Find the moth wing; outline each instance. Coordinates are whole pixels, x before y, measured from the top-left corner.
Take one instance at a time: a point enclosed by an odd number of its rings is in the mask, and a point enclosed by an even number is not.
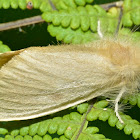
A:
[[[0,53],[0,68],[11,59],[13,58],[11,57],[13,57],[23,51],[24,50],[20,50],[18,51],[12,51],[4,53]]]
[[[22,120],[34,118],[50,114],[67,108],[78,104],[98,96],[102,93],[103,94],[102,90],[103,88],[102,84],[107,83],[106,78],[108,74],[109,76],[109,71],[105,70],[103,65],[110,66],[109,62],[105,62],[103,58],[90,50],[92,49],[88,48],[63,46],[61,47],[37,47],[29,48],[16,55],[0,69],[0,121]],[[99,77],[104,77],[102,79]]]

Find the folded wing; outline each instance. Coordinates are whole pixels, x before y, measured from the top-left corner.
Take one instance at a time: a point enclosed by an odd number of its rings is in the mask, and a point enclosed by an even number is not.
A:
[[[97,54],[90,48],[83,47],[77,46],[79,47],[61,46],[53,47],[34,47],[26,49],[17,54],[10,60],[4,65],[0,68],[0,121],[22,120],[34,118],[50,114],[67,108],[73,106],[101,95],[108,90],[105,90],[105,85],[110,77],[110,69],[111,65],[109,61],[101,56]]]

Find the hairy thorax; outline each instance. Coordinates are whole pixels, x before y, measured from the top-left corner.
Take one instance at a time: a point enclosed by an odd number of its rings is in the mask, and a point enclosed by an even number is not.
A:
[[[123,82],[128,88],[129,89],[135,90],[139,88],[138,87],[140,82],[140,48],[135,46],[134,47],[131,45],[127,45],[124,43],[118,43],[120,42],[113,43],[116,41],[104,41],[100,44],[104,46],[104,47],[101,48],[101,51],[99,47],[100,53],[100,54],[106,57],[110,61],[113,66],[113,72],[115,76],[113,77],[115,78],[117,83],[119,83]]]

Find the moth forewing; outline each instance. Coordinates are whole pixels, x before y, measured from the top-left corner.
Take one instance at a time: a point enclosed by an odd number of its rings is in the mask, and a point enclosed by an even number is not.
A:
[[[24,50],[19,50],[17,51],[12,51],[4,53],[0,53],[0,68],[11,59],[13,58],[11,57],[13,57],[23,51]]]
[[[24,51],[17,55],[1,68],[0,73],[0,94],[1,100],[0,104],[1,108],[1,121],[27,119],[49,114],[69,107],[88,100],[98,96],[102,94],[100,87],[104,87],[104,84],[108,82],[107,76],[109,75],[109,71],[103,68],[105,64],[106,67],[110,67],[110,62],[101,56],[97,55],[94,51],[94,47],[90,47],[80,46],[82,47],[74,46],[61,46],[61,48],[55,47],[51,47],[39,48],[41,47],[25,49]],[[100,79],[103,75],[104,79]],[[90,49],[90,51],[87,50]]]
[[[113,51],[120,51],[120,53],[117,57],[121,60],[122,55],[121,55],[123,49],[127,47],[117,43],[115,47],[110,47],[115,40],[102,40],[100,41],[94,42],[87,45],[69,45],[42,47],[34,47],[25,49],[17,53],[17,55],[14,51],[14,57],[1,67],[0,72],[0,121],[22,120],[34,118],[50,114],[67,108],[73,106],[101,95],[110,97],[110,93],[113,96],[117,96],[118,92],[125,86],[127,90],[128,85],[127,81],[123,80],[124,75],[121,75],[120,70],[128,64],[124,63],[123,66],[118,64],[119,63],[114,63],[116,58],[110,54],[108,54],[113,48]],[[135,60],[133,60],[133,64],[136,68]],[[137,82],[138,80],[136,77],[133,82]],[[132,70],[135,72],[135,69]]]

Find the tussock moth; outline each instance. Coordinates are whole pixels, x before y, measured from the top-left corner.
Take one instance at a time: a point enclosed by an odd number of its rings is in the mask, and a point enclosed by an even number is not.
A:
[[[91,99],[102,95],[108,97],[112,96],[115,97],[115,111],[118,118],[123,122],[119,116],[118,111],[118,103],[120,99],[130,94],[134,94],[138,90],[140,83],[140,49],[137,45],[133,44],[132,45],[125,42],[116,41],[112,39],[103,39],[98,41],[91,43],[87,45],[63,45],[59,46],[39,47],[32,47],[18,51],[8,52],[0,55],[0,67],[1,65],[0,74],[0,121],[5,121],[18,120],[29,119],[38,117],[56,112],[78,104]]]

